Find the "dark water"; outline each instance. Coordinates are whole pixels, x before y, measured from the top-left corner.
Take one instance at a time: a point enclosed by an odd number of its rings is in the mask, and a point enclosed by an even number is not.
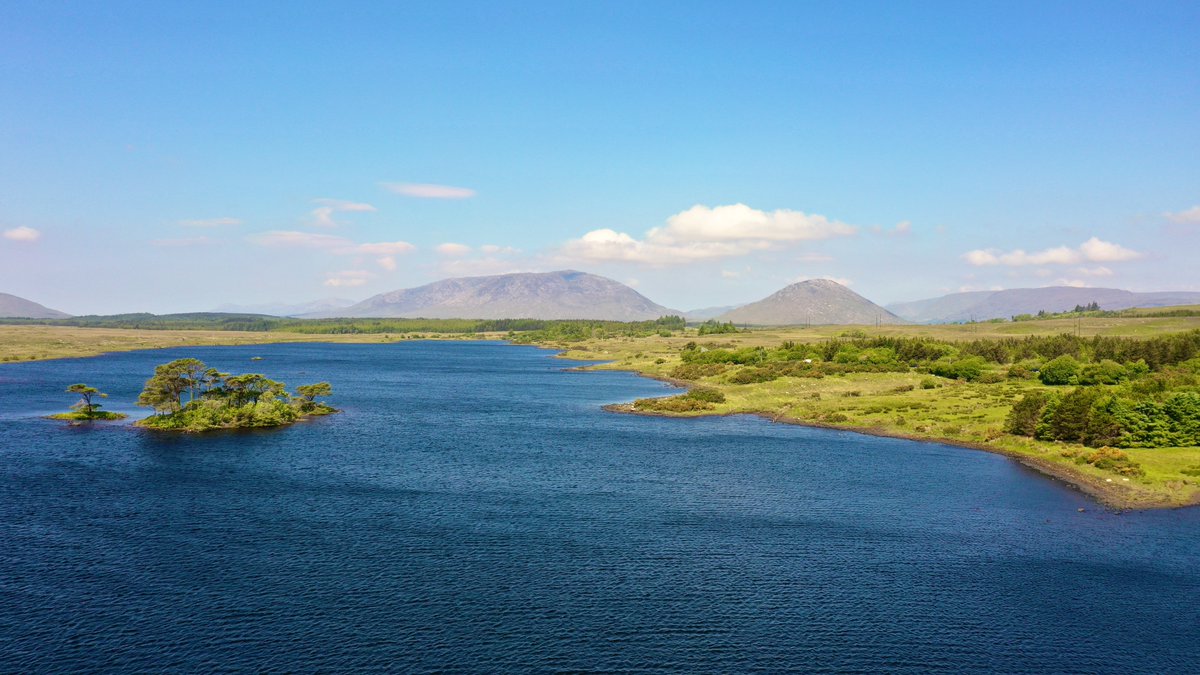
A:
[[[658,383],[619,373],[569,373],[545,351],[492,344],[412,343],[391,345],[285,345],[127,353],[99,358],[0,366],[0,672],[271,670],[275,671],[897,671],[1200,672],[1200,509],[1116,514],[1001,457],[949,447],[771,424],[751,417],[683,421],[605,414],[601,404],[668,392]],[[328,378],[344,414],[278,430],[193,436],[158,435],[119,425],[73,427],[37,418],[71,403],[64,386],[81,380],[110,391],[109,408],[144,414],[130,405],[154,364],[192,354],[224,370],[264,372],[293,385]]]

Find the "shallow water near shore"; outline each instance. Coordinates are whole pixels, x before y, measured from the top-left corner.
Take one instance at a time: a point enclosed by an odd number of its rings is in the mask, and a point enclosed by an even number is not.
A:
[[[0,672],[275,670],[286,671],[478,670],[805,671],[919,672],[970,671],[1200,672],[1200,508],[1117,513],[1007,458],[969,449],[778,424],[750,416],[681,420],[613,414],[601,405],[672,392],[662,383],[619,372],[565,372],[572,365],[543,350],[492,343],[409,342],[378,345],[291,344],[177,349],[0,365]],[[193,355],[224,371],[259,372],[294,385],[328,379],[343,413],[273,430],[184,435],[138,430],[123,422],[73,426],[40,418],[73,402],[65,387],[80,380],[110,393],[105,409],[145,416],[131,404],[156,363]]]

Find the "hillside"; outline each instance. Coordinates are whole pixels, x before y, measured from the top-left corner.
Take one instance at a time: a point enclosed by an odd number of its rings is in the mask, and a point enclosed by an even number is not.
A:
[[[1085,306],[1095,301],[1103,310],[1116,310],[1137,307],[1159,307],[1200,303],[1200,292],[1157,292],[1141,293],[1118,289],[1065,287],[1051,287],[957,293],[931,299],[887,305],[888,309],[907,320],[920,323],[940,323],[1007,318],[1020,314],[1035,314],[1042,310],[1052,313],[1072,310],[1078,305]]]
[[[49,308],[35,302],[6,293],[0,293],[0,317],[9,318],[24,318],[43,319],[66,318],[69,314]]]
[[[304,318],[359,317],[386,318],[444,318],[477,319],[527,318],[536,319],[587,319],[625,321],[650,320],[680,312],[658,305],[628,286],[601,276],[568,270],[544,273],[517,273],[491,276],[452,278],[410,289],[403,289],[377,295],[344,309],[308,314]]]
[[[718,321],[728,321],[742,325],[810,325],[847,324],[903,324],[904,320],[839,283],[830,280],[819,279],[800,282],[786,287],[768,297],[717,316]]]

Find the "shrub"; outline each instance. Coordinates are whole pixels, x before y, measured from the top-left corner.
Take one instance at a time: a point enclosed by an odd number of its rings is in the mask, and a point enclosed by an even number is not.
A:
[[[687,398],[708,403],[723,403],[726,399],[724,393],[717,389],[710,387],[705,387],[701,386],[692,389],[687,393],[683,395]]]
[[[1012,434],[1032,437],[1035,433],[1043,411],[1049,398],[1044,392],[1034,391],[1026,394],[1011,409],[1006,419],[1005,430]]]
[[[671,377],[682,380],[694,381],[706,377],[717,375],[724,372],[728,369],[727,365],[714,363],[685,363],[674,368],[670,373]]]
[[[938,388],[943,385],[935,378],[923,378],[920,384],[921,388],[926,390]]]
[[[1079,362],[1073,357],[1069,355],[1062,355],[1045,364],[1040,370],[1039,377],[1043,384],[1054,386],[1058,386],[1072,384],[1077,378],[1080,368]]]
[[[1114,361],[1106,359],[1096,364],[1090,364],[1084,367],[1078,377],[1079,384],[1086,385],[1113,385],[1124,381],[1128,376],[1125,367]]]
[[[944,359],[933,362],[929,367],[932,374],[951,379],[973,381],[977,380],[984,371],[987,365],[982,357],[974,356],[968,358],[956,359]]]

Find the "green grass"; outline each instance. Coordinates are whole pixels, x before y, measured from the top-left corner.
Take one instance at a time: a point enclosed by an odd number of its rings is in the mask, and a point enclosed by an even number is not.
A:
[[[1021,458],[1047,473],[1079,485],[1115,507],[1165,507],[1200,503],[1200,476],[1184,472],[1200,467],[1200,448],[1135,448],[1119,450],[1139,465],[1144,475],[1131,476],[1077,462],[1075,456],[1095,451],[1079,445],[1040,441],[1003,432],[1009,409],[1026,391],[1048,388],[1035,380],[1009,380],[988,384],[945,379],[919,373],[854,373],[820,378],[786,377],[753,384],[733,384],[729,380],[736,367],[717,374],[698,377],[682,384],[715,388],[726,400],[701,406],[641,404],[631,410],[684,417],[749,413],[775,419],[975,447]],[[680,350],[690,340],[711,347],[777,346],[784,341],[820,341],[847,331],[840,329],[769,329],[731,335],[629,338],[554,345],[566,349],[563,357],[608,361],[589,368],[627,370],[667,380],[681,363]],[[869,335],[925,335],[947,339],[977,339],[986,331],[1019,327],[1043,328],[1030,334],[1057,334],[1054,320],[1013,324],[985,324],[962,326],[860,328]],[[1112,335],[1158,335],[1192,327],[1190,318],[1160,319],[1096,319],[1080,333]],[[922,381],[935,380],[939,387],[923,388]]]
[[[82,412],[76,412],[60,413],[47,416],[48,419],[80,422],[103,421],[110,421],[128,418],[125,414],[106,411],[95,411],[90,414]]]

